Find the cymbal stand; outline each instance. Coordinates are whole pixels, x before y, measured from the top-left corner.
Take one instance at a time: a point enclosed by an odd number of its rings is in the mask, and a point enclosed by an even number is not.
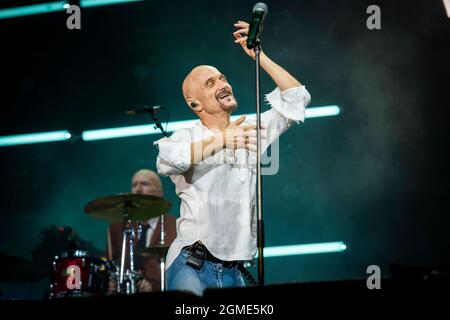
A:
[[[159,257],[160,268],[161,278],[161,291],[165,291],[165,263],[166,265],[165,259],[165,255],[163,255]],[[161,224],[161,228],[160,245],[163,246],[165,245],[165,231],[164,214],[162,214],[160,218]]]
[[[132,226],[131,221],[131,201],[126,200],[124,209],[123,230],[121,257],[120,269],[119,276],[119,280],[117,286],[117,292],[119,293],[132,294],[136,292],[136,288],[135,279],[136,274],[134,268],[134,244],[135,232]],[[130,268],[125,271],[125,263],[126,247],[128,241],[129,247],[129,262]],[[126,281],[124,278],[124,273],[126,273]]]

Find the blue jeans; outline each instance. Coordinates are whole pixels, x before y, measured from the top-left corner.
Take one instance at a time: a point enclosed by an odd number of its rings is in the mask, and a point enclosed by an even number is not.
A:
[[[206,288],[216,288],[239,287],[245,286],[241,273],[236,266],[229,268],[224,267],[221,263],[216,263],[206,260],[204,262],[200,269],[196,269],[186,264],[189,253],[186,249],[182,249],[180,253],[167,270],[166,274],[168,290],[181,290],[190,291],[197,295],[201,296]]]

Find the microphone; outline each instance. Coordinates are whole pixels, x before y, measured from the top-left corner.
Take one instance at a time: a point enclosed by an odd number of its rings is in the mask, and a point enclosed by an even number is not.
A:
[[[132,106],[133,109],[131,110],[126,110],[125,113],[129,115],[134,115],[146,113],[152,113],[152,114],[164,109],[166,108],[158,105],[156,106],[152,106],[142,105],[140,106]]]
[[[247,48],[250,49],[254,48],[258,40],[259,36],[262,32],[264,19],[268,12],[268,8],[266,4],[259,2],[253,8],[253,15],[249,30],[247,41]]]

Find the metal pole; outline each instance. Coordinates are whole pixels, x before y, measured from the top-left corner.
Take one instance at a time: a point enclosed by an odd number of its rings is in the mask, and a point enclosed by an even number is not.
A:
[[[261,120],[260,97],[260,57],[261,47],[259,39],[258,39],[254,48],[255,56],[255,65],[256,87],[256,104],[257,126],[257,165],[256,169],[257,181],[256,185],[257,191],[256,198],[257,196],[257,236],[258,258],[258,282],[260,286],[264,285],[264,258],[263,254],[264,244],[264,229],[262,207],[262,188],[261,165],[261,152],[262,148],[261,143]]]
[[[165,256],[161,256],[160,259],[160,265],[161,283],[161,291],[165,291]],[[161,224],[161,233],[160,244],[162,248],[165,244],[165,227],[164,214],[162,214],[160,218]]]

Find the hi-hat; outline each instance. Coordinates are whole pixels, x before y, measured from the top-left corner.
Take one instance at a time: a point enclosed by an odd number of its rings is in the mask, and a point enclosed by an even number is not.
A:
[[[84,209],[90,216],[112,222],[123,222],[125,213],[129,214],[128,218],[132,221],[144,221],[168,212],[172,205],[169,201],[159,197],[140,194],[124,193],[120,194],[108,196],[94,200],[87,204]]]
[[[18,257],[5,254],[4,252],[0,252],[0,282],[32,282],[43,279],[49,275],[48,270],[44,267],[31,261]]]
[[[138,252],[139,255],[146,258],[151,257],[165,257],[167,254],[169,247],[170,246],[157,245],[155,246],[154,246],[143,248],[140,250]]]

